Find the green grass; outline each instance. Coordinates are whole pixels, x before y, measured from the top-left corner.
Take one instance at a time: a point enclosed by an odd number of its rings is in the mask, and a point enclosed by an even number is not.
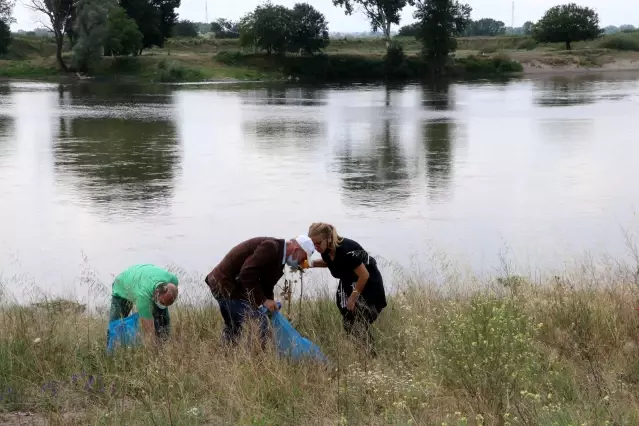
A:
[[[220,80],[280,80],[295,77],[309,81],[400,80],[423,79],[425,66],[420,58],[421,44],[414,38],[396,37],[394,41],[402,45],[406,61],[389,68],[383,63],[387,45],[382,38],[344,38],[332,40],[324,55],[312,58],[288,55],[284,58],[255,54],[249,49],[241,49],[237,40],[219,40],[203,38],[185,39],[169,39],[163,49],[149,49],[142,57],[116,58],[104,58],[93,73],[96,78],[136,79],[148,82],[170,82]],[[600,37],[596,40],[574,43],[573,51],[567,51],[562,43],[538,45],[532,38],[516,36],[459,38],[454,74],[462,78],[479,76],[486,77],[520,73],[522,69],[516,62],[540,62],[550,66],[560,67],[572,64],[591,67],[615,61],[617,56],[639,51],[639,32]],[[54,78],[59,75],[54,63],[55,46],[52,39],[27,36],[15,37],[8,55],[0,60],[0,77]],[[68,46],[65,46],[65,57],[69,55]]]
[[[111,358],[105,354],[105,315],[90,314],[73,302],[59,300],[23,307],[4,302],[0,308],[0,415],[29,411],[52,425],[119,424],[160,425],[252,425],[383,424],[514,425],[634,425],[639,421],[639,350],[636,333],[639,323],[639,313],[634,310],[637,299],[636,267],[611,263],[597,272],[586,267],[535,285],[522,276],[501,277],[478,288],[475,279],[452,278],[441,287],[408,284],[398,287],[374,328],[378,357],[372,358],[342,332],[340,316],[329,291],[321,292],[317,299],[292,302],[290,315],[299,330],[319,345],[332,362],[328,367],[309,363],[296,364],[276,356],[271,345],[263,352],[256,347],[255,328],[248,331],[236,351],[220,344],[221,318],[217,309],[200,300],[198,306],[182,299],[172,308],[173,336],[167,347],[158,352],[146,347],[120,352]]]

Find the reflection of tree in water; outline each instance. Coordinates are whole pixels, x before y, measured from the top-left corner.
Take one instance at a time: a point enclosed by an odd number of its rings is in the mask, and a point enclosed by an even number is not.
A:
[[[70,174],[78,178],[75,183],[99,204],[105,204],[116,209],[133,210],[149,208],[160,205],[172,195],[173,181],[180,159],[176,138],[176,130],[170,121],[143,121],[139,120],[102,117],[96,118],[60,119],[60,136],[54,145],[55,169],[62,174]]]
[[[324,127],[322,123],[318,121],[302,120],[298,117],[291,116],[290,118],[262,119],[243,123],[243,130],[245,134],[253,134],[259,148],[272,149],[276,149],[288,147],[296,147],[306,149],[312,148],[316,145],[317,141],[324,133]]]
[[[535,82],[536,94],[534,98],[534,103],[538,105],[550,107],[557,106],[569,106],[595,103],[597,99],[594,88],[595,83],[592,79],[575,78],[557,77],[559,78],[545,79]]]
[[[450,84],[447,80],[438,82],[422,85],[422,105],[426,110],[445,111],[453,110],[455,107],[455,101],[454,97],[450,92]]]
[[[326,91],[308,86],[300,87],[289,87],[277,85],[273,85],[261,89],[241,92],[244,104],[263,105],[313,106],[325,102],[326,96]]]
[[[426,152],[426,169],[428,181],[429,194],[433,195],[442,193],[448,186],[452,169],[451,134],[451,122],[447,120],[427,120],[424,125],[423,139]]]
[[[400,204],[410,197],[411,191],[406,159],[398,145],[398,138],[391,126],[391,121],[385,118],[381,132],[372,138],[372,150],[360,153],[353,152],[352,148],[348,145],[340,152],[337,161],[338,168],[342,181],[342,188],[346,197],[358,205],[377,208],[385,208]]]

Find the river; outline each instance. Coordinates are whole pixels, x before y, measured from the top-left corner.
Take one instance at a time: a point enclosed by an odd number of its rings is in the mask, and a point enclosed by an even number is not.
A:
[[[335,224],[342,235],[355,239],[373,254],[396,266],[386,266],[386,275],[400,267],[429,270],[435,252],[474,270],[498,274],[505,260],[535,268],[555,267],[587,251],[622,256],[626,249],[622,229],[635,230],[639,174],[639,76],[615,73],[605,75],[546,77],[518,81],[459,83],[440,87],[364,85],[314,87],[286,85],[235,84],[138,86],[95,83],[57,84],[17,81],[0,82],[0,278],[9,295],[19,299],[45,294],[83,299],[93,299],[90,283],[97,282],[108,288],[113,275],[133,263],[153,263],[179,269],[186,292],[204,298],[202,278],[234,244],[253,236],[294,237],[316,220]]]

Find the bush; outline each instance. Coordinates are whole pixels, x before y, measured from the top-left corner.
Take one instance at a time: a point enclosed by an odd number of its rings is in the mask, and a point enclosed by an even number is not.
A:
[[[396,42],[391,42],[391,43],[384,58],[385,73],[387,78],[405,78],[409,73],[407,65],[407,58],[402,45]]]
[[[537,43],[534,39],[530,38],[521,41],[517,44],[516,49],[519,50],[533,50],[537,47]]]
[[[201,80],[204,78],[201,72],[198,70],[185,67],[177,61],[173,60],[168,61],[166,60],[162,60],[156,65],[159,71],[158,80],[165,83],[172,82],[190,81]]]
[[[635,37],[623,34],[625,35],[619,35],[608,37],[601,42],[600,47],[613,50],[628,51],[639,51],[639,40]]]
[[[446,386],[465,391],[479,403],[483,402],[497,415],[503,414],[507,402],[519,398],[522,391],[532,390],[533,385],[540,382],[541,364],[541,354],[537,351],[534,342],[540,327],[521,311],[516,301],[511,299],[501,300],[485,296],[476,296],[470,302],[470,307],[463,303],[451,302],[443,307],[437,321],[437,335],[433,350],[436,369]]]
[[[486,76],[484,75],[499,75],[523,72],[523,66],[517,61],[511,59],[506,55],[498,55],[491,58],[483,58],[475,56],[470,56],[466,58],[461,58],[456,61],[456,73]]]

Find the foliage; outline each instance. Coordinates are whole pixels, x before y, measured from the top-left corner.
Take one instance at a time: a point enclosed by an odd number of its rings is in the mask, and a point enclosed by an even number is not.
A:
[[[636,31],[636,27],[634,25],[628,24],[626,25],[621,25],[619,28],[620,32],[632,32]]]
[[[240,37],[240,33],[239,22],[232,21],[225,19],[221,18],[211,24],[211,32],[213,32],[216,38],[221,39],[236,39]]]
[[[399,37],[417,37],[419,33],[420,29],[419,23],[413,23],[413,24],[402,26],[399,31],[398,34]]]
[[[72,51],[73,55],[73,64],[76,69],[82,72],[88,72],[100,61],[108,31],[108,16],[110,9],[114,7],[116,3],[111,3],[107,0],[79,0],[76,13],[76,21],[74,25],[74,31],[77,35],[78,39]]]
[[[600,47],[613,50],[628,51],[639,51],[639,38],[630,35],[624,34],[621,34],[613,36],[608,37],[600,43]]]
[[[587,7],[582,7],[570,2],[570,4],[556,6],[548,10],[538,23],[534,27],[533,35],[538,42],[546,43],[565,42],[567,50],[571,50],[571,43],[576,41],[589,40],[596,38],[603,33],[599,26],[599,19],[598,15],[594,10]]]
[[[458,302],[451,302],[444,305],[437,324],[437,335],[434,346],[434,365],[447,386],[464,390],[477,401],[481,401],[494,410],[495,414],[502,414],[508,402],[520,396],[520,391],[530,389],[538,381],[541,370],[541,355],[537,350],[534,343],[540,327],[522,311],[514,299],[501,300],[486,296],[475,296],[468,305],[461,306]]]
[[[343,7],[347,15],[351,15],[355,10],[359,9],[366,17],[370,21],[371,27],[374,32],[381,30],[386,39],[390,41],[391,27],[392,24],[399,24],[401,12],[407,4],[408,0],[332,0],[335,6]]]
[[[289,44],[289,50],[296,52],[302,51],[308,54],[312,54],[320,51],[329,45],[329,38],[328,25],[323,14],[308,3],[299,3],[294,5],[292,12],[293,27],[291,37]]]
[[[137,53],[142,47],[142,42],[143,36],[134,20],[127,15],[125,10],[119,6],[112,8],[109,14],[107,28],[107,33],[104,50],[106,55],[113,56],[124,56]]]
[[[3,55],[7,53],[12,40],[10,28],[9,24],[2,20],[0,20],[0,55]]]
[[[465,58],[461,58],[456,61],[456,69],[458,73],[470,76],[488,76],[518,73],[523,72],[523,67],[520,62],[513,60],[505,55],[496,55],[496,56],[489,58],[474,56],[469,56]]]
[[[416,2],[417,9],[414,16],[421,24],[421,31],[418,38],[423,43],[423,55],[433,74],[437,77],[444,73],[450,52],[455,52],[457,45],[456,37],[462,34],[470,23],[470,14],[472,9],[469,5],[460,3],[456,0],[420,0]]]
[[[56,41],[56,60],[60,69],[66,72],[68,68],[63,58],[62,53],[64,41],[64,37],[73,25],[72,18],[75,12],[76,0],[28,0],[25,4],[28,8],[37,13],[44,14],[48,19],[49,23],[44,27],[53,33]]]
[[[274,53],[297,52],[301,50],[309,54],[316,52],[327,46],[329,41],[327,24],[324,16],[308,3],[296,4],[292,10],[283,6],[266,3],[257,7],[253,12],[246,15],[240,22],[240,44],[245,47],[252,46],[269,54]]]
[[[525,22],[522,28],[523,35],[530,36],[532,35],[534,26],[534,23],[530,21],[526,21],[528,22]]]
[[[198,28],[196,24],[188,20],[182,20],[177,22],[173,28],[173,33],[172,33],[174,37],[184,37],[191,38],[198,37],[199,33]]]
[[[143,40],[142,44],[144,49],[154,46],[162,47],[165,41],[172,36],[173,28],[177,21],[177,13],[174,11],[181,5],[181,0],[120,0],[120,6],[122,6],[130,17],[134,19],[139,29],[143,36]]]
[[[407,58],[402,45],[397,42],[391,42],[384,58],[386,79],[400,79],[405,78],[411,73],[408,69]]]
[[[15,0],[0,0],[0,21],[8,25],[16,21],[13,17],[13,9],[15,5]]]
[[[470,21],[464,32],[464,36],[494,36],[501,35],[505,34],[506,30],[504,22],[495,20],[490,18],[485,18],[475,21]]]

